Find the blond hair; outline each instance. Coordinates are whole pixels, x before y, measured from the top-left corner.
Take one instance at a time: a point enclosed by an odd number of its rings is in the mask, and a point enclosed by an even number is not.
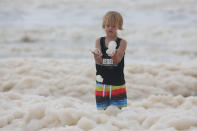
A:
[[[103,18],[102,28],[105,28],[105,25],[117,26],[119,30],[120,30],[124,29],[122,28],[123,24],[123,19],[120,13],[119,13],[115,11],[110,11],[106,13]]]

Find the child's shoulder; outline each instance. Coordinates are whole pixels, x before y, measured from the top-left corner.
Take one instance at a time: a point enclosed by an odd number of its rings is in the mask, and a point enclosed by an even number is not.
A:
[[[97,38],[96,39],[96,43],[100,43],[101,37]]]
[[[124,43],[126,44],[127,42],[125,39],[121,38],[118,38],[122,40],[119,42]]]
[[[96,40],[100,41],[102,38],[105,38],[105,36],[101,36],[101,37],[96,38]]]
[[[96,38],[96,47],[100,47],[100,41],[102,37],[98,37],[100,38]]]
[[[96,43],[100,43],[101,39],[106,38],[104,37],[105,36],[96,38]]]
[[[99,40],[103,37],[100,37],[96,38],[96,41],[101,41]]]

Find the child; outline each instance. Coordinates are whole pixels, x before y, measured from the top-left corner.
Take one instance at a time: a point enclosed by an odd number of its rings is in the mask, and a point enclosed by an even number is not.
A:
[[[109,105],[113,105],[118,107],[120,109],[127,106],[127,100],[125,83],[124,74],[124,57],[127,44],[125,40],[122,39],[117,36],[117,29],[122,30],[123,21],[122,17],[119,12],[113,11],[108,11],[103,18],[103,22],[102,26],[105,31],[106,35],[105,37],[98,38],[96,41],[96,47],[97,51],[93,51],[94,58],[96,63],[96,75],[101,77],[103,81],[97,80],[96,83],[96,92],[95,90],[96,99],[97,109],[103,109],[105,110]],[[109,43],[113,41],[115,41],[116,44],[114,50],[109,50]]]

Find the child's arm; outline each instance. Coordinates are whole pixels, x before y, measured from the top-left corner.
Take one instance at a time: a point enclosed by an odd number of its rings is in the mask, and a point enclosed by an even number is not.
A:
[[[100,44],[100,39],[99,37],[96,41],[95,49],[96,48],[100,50],[100,54],[97,54],[93,52],[94,58],[96,63],[101,64],[102,62],[102,56]]]
[[[115,54],[112,56],[112,59],[114,63],[115,64],[121,63],[119,62],[121,61],[123,57],[127,46],[127,42],[125,40],[121,40],[119,48],[117,49]]]

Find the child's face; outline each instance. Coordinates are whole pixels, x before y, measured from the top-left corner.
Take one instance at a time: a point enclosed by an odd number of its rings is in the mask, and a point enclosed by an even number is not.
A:
[[[104,29],[105,29],[106,34],[109,36],[113,36],[117,34],[118,26],[106,24]]]

